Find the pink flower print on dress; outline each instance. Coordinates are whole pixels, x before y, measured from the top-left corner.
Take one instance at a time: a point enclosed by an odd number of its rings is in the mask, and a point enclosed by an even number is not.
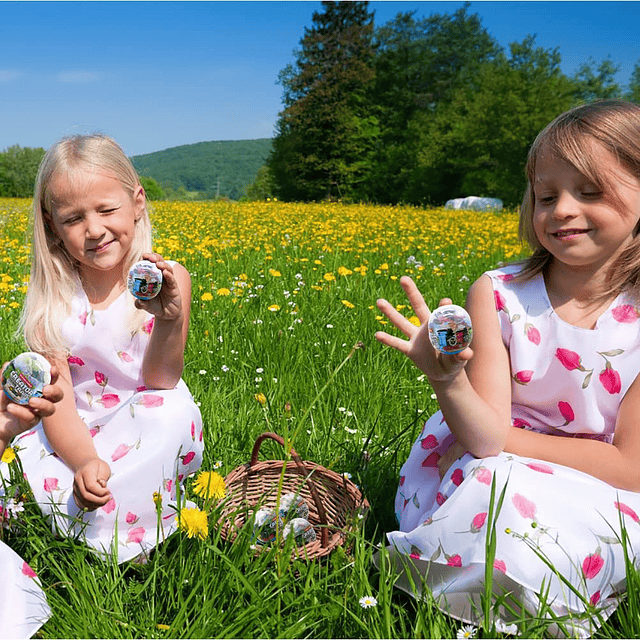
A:
[[[82,313],[77,317],[82,325],[86,325],[87,316],[88,316],[87,312],[86,311]]]
[[[636,513],[632,508],[625,504],[620,502],[614,502],[614,506],[622,513],[631,517],[635,522],[640,524],[640,519]]]
[[[30,578],[35,578],[38,576],[37,575],[34,571],[28,564],[28,563],[23,561],[22,569],[22,573]]]
[[[501,311],[505,311],[508,315],[508,308],[507,310],[506,300],[502,294],[498,291],[494,289],[494,297],[495,301],[496,311],[500,312]]]
[[[525,332],[527,337],[529,341],[536,345],[539,345],[541,340],[541,336],[539,331],[536,327],[529,323],[525,323]]]
[[[195,457],[195,452],[191,451],[189,452],[183,456],[181,456],[182,464],[185,465],[189,464]]]
[[[163,484],[164,489],[165,491],[170,493],[172,488],[173,483],[172,479],[164,479]]]
[[[604,564],[604,561],[600,554],[599,549],[593,554],[586,556],[582,564],[582,570],[586,579],[592,579],[598,575]]]
[[[100,399],[96,400],[96,403],[102,404],[105,409],[112,408],[116,406],[120,403],[120,399],[118,395],[109,393],[111,394],[103,394]]]
[[[514,506],[520,515],[524,518],[535,520],[536,512],[536,505],[532,501],[521,495],[517,493],[515,493],[512,498],[512,502]]]
[[[598,589],[590,598],[590,602],[594,607],[600,601],[601,595],[600,591]]]
[[[127,352],[123,351],[117,351],[117,354],[120,359],[125,362],[129,363],[133,362],[133,358]]]
[[[538,462],[530,462],[525,465],[535,471],[547,474],[554,474],[553,468],[545,464]]]
[[[406,478],[407,477],[402,475],[399,479],[399,486],[403,486]]]
[[[146,408],[154,408],[162,406],[164,402],[164,398],[160,395],[148,394],[144,394],[138,404],[140,404]]]
[[[108,514],[112,512],[113,512],[116,507],[116,503],[114,498],[111,498],[103,507],[102,505],[102,510],[104,511]]]
[[[455,486],[460,486],[464,479],[463,473],[461,468],[456,468],[453,472],[451,476],[451,480]]]
[[[565,420],[563,427],[567,425],[575,419],[575,415],[573,409],[569,403],[565,401],[559,401],[558,404],[558,408],[560,412]]]
[[[132,542],[137,543],[142,543],[145,533],[145,529],[142,527],[137,527],[139,528],[131,529],[128,533],[126,542],[127,544]]]
[[[613,395],[621,392],[621,379],[618,372],[611,368],[611,364],[607,361],[605,369],[600,372],[599,377],[599,381],[608,393]]]
[[[506,564],[503,560],[495,559],[493,565],[494,568],[504,574],[506,574]]]
[[[108,378],[102,373],[98,371],[95,371],[94,376],[96,383],[102,387],[106,387],[108,383]]]
[[[513,380],[517,383],[521,385],[525,385],[529,383],[533,376],[534,372],[530,370],[523,370],[518,372],[513,376]]]
[[[448,498],[441,493],[442,492],[437,492],[436,497],[436,501],[439,506],[441,506],[447,499]]]
[[[612,309],[612,315],[615,320],[620,323],[632,323],[636,321],[639,316],[638,309],[631,305],[621,305]]]
[[[492,475],[491,471],[487,468],[482,466],[478,466],[473,472],[474,477],[480,482],[486,485],[491,485],[492,479]]]
[[[44,478],[44,491],[50,493],[59,490],[59,482],[58,478],[54,478],[48,477],[50,478]]]
[[[430,455],[426,457],[422,463],[421,467],[427,467],[432,468],[437,467],[437,463],[441,456],[437,451],[433,451]]]
[[[191,437],[194,442],[195,440],[195,423],[196,422],[192,421],[190,429]]]
[[[155,317],[153,317],[143,324],[142,328],[143,332],[144,332],[150,335],[152,331],[154,325]]]
[[[135,514],[131,512],[128,512],[125,519],[126,519],[126,523],[130,525],[135,524],[139,519],[139,517]]]
[[[134,448],[138,448],[140,444],[140,439],[135,444],[131,445],[124,444],[120,444],[112,454],[111,458],[114,462],[120,459],[126,455]]]
[[[471,533],[477,533],[481,530],[485,523],[488,514],[486,512],[482,512],[476,514],[473,519],[471,525]]]
[[[593,371],[593,369],[586,370],[581,363],[581,357],[575,352],[567,349],[559,348],[555,352],[556,357],[565,368],[569,371],[578,370],[587,373],[582,384],[582,388],[584,389],[589,385]]]
[[[426,450],[427,449],[433,449],[439,445],[438,441],[433,434],[430,434],[421,440],[421,448]]]
[[[446,556],[447,558],[447,566],[458,567],[462,567],[462,563],[460,554],[456,554],[451,556]]]
[[[67,360],[70,365],[74,365],[83,366],[85,365],[84,361],[79,357],[71,355],[69,356],[68,356]]]
[[[98,425],[89,429],[89,432],[92,438],[96,436],[100,431],[101,430],[103,425]]]
[[[518,428],[531,428],[531,424],[526,421],[519,418],[513,418],[512,421],[512,426]]]
[[[509,282],[513,280],[514,280],[515,276],[512,274],[501,274],[496,277],[503,282]]]

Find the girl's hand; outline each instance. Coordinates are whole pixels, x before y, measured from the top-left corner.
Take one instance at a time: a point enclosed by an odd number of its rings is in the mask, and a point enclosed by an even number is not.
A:
[[[27,405],[20,405],[11,401],[4,392],[0,392],[0,439],[7,444],[14,437],[27,430],[32,428],[44,417],[52,415],[55,410],[55,405],[63,398],[63,391],[57,383],[59,375],[57,367],[51,366],[51,384],[44,386],[42,398],[32,397]],[[6,362],[2,369],[7,366]]]
[[[467,452],[466,448],[457,441],[454,441],[449,447],[445,453],[441,456],[437,462],[438,471],[440,480],[442,480],[452,465],[463,456]]]
[[[411,278],[404,276],[400,282],[416,315],[421,323],[420,328],[414,325],[394,308],[388,301],[381,299],[377,302],[378,307],[391,322],[397,328],[407,336],[408,340],[403,339],[390,335],[385,332],[376,332],[376,339],[386,345],[396,349],[411,359],[418,368],[426,374],[431,382],[446,382],[455,378],[464,367],[466,363],[473,355],[472,350],[468,347],[456,355],[442,354],[434,349],[429,338],[428,323],[431,314],[422,296]],[[442,299],[439,305],[451,304],[451,299]]]
[[[99,458],[95,458],[86,463],[75,472],[74,479],[73,494],[76,504],[80,507],[86,510],[94,510],[106,504],[112,497],[107,485],[111,472],[109,465]]]
[[[136,299],[135,304],[137,308],[143,309],[152,314],[159,320],[177,321],[182,319],[183,312],[183,308],[180,290],[171,265],[166,262],[158,253],[146,253],[141,257],[154,263],[162,272],[163,279],[161,288],[159,294],[155,297],[149,300]]]

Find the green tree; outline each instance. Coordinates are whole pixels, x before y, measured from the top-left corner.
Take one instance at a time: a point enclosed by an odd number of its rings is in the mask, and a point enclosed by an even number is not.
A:
[[[148,199],[153,201],[156,200],[164,200],[166,196],[162,188],[158,182],[154,179],[150,177],[140,176],[140,182],[144,189]]]
[[[367,193],[378,202],[398,202],[406,197],[408,175],[413,171],[420,148],[416,145],[416,129],[422,130],[442,107],[450,102],[461,86],[473,83],[478,70],[487,62],[494,60],[503,50],[484,28],[478,15],[468,13],[468,3],[451,14],[436,14],[416,20],[413,13],[399,13],[395,18],[376,30],[375,37],[377,47],[375,84],[370,92],[371,100],[377,107],[376,113],[381,128],[376,157],[375,170],[370,177]]]
[[[44,148],[31,148],[14,145],[0,153],[0,197],[32,197],[38,168],[45,153]]]
[[[271,172],[268,166],[265,165],[259,169],[254,181],[245,188],[246,199],[253,201],[263,201],[273,197],[275,192],[275,186]]]
[[[640,60],[638,60],[634,66],[627,92],[626,91],[625,98],[628,100],[640,104]]]
[[[412,171],[406,175],[405,201],[419,203],[429,199],[435,203],[442,203],[450,198],[472,195],[498,197],[511,206],[520,202],[525,188],[524,167],[528,150],[539,131],[554,118],[574,103],[574,82],[560,71],[561,58],[557,48],[552,50],[535,47],[535,37],[529,35],[523,42],[510,44],[510,56],[502,55],[478,69],[474,79],[456,91],[450,103],[442,106],[432,119],[414,120],[410,129],[416,150],[416,162]]]
[[[279,80],[283,87],[284,110],[279,114],[272,152],[267,163],[272,174],[279,197],[286,200],[354,199],[358,197],[360,185],[371,169],[371,158],[378,131],[378,122],[372,111],[367,92],[374,78],[373,16],[368,10],[368,1],[341,2],[323,1],[323,13],[315,12],[312,17],[313,26],[305,31],[294,65],[289,65],[281,72]]]
[[[580,66],[573,77],[576,86],[575,91],[575,99],[576,103],[586,103],[605,99],[622,98],[622,89],[615,79],[616,73],[620,70],[620,66],[613,63],[609,57],[596,66],[595,61],[591,58]]]

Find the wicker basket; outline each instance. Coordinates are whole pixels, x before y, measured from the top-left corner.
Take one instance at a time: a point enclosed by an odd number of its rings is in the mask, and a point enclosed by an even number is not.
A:
[[[312,462],[303,462],[292,448],[291,453],[292,461],[286,463],[281,494],[295,493],[305,500],[309,507],[308,521],[313,525],[316,532],[316,540],[300,547],[294,548],[294,555],[303,558],[319,558],[327,555],[344,543],[346,536],[360,515],[364,516],[370,504],[364,499],[356,485],[347,478]],[[276,508],[278,487],[285,462],[281,460],[258,461],[260,446],[265,439],[272,439],[284,447],[284,440],[275,433],[264,433],[256,439],[250,462],[234,469],[225,478],[226,493],[222,506],[222,539],[232,542],[246,523],[250,520],[255,510],[260,507]]]

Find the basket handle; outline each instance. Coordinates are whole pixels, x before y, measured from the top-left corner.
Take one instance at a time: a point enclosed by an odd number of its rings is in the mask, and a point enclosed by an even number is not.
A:
[[[325,549],[328,545],[328,522],[324,506],[309,472],[301,459],[295,450],[291,448],[290,452],[293,459],[305,479],[318,513],[321,526],[321,546]],[[251,467],[257,464],[259,451],[262,443],[265,439],[272,439],[285,448],[285,442],[283,438],[277,434],[272,432],[267,432],[258,436],[254,445],[249,466]]]

